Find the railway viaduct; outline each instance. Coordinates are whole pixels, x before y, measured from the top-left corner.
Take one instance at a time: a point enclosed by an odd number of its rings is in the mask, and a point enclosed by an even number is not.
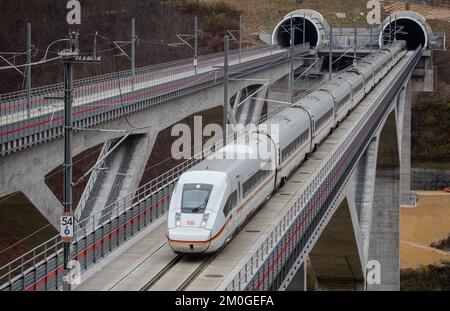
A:
[[[428,89],[433,82],[429,67],[434,35],[422,16],[409,12],[398,12],[395,20],[408,35],[419,30],[422,39],[401,38],[409,43],[409,51],[403,58],[298,170],[287,183],[246,225],[224,250],[211,257],[196,259],[175,256],[165,240],[165,215],[173,188],[180,174],[200,161],[208,151],[172,169],[156,180],[138,188],[142,170],[151,152],[158,132],[192,114],[220,105],[223,101],[222,86],[221,56],[205,58],[199,73],[195,74],[189,62],[173,65],[170,69],[158,67],[142,72],[142,85],[122,94],[121,87],[107,86],[105,91],[98,85],[111,84],[118,78],[92,81],[80,85],[79,99],[75,98],[75,128],[105,129],[94,135],[88,131],[77,130],[74,139],[75,154],[99,144],[104,144],[102,155],[112,152],[104,161],[109,168],[116,171],[115,177],[102,178],[93,173],[83,196],[88,203],[91,192],[95,194],[99,203],[82,205],[78,215],[82,221],[78,226],[71,256],[80,264],[83,282],[75,288],[81,290],[281,290],[306,290],[306,262],[309,257],[318,290],[399,290],[399,204],[414,206],[414,196],[410,194],[410,164],[411,92]],[[50,109],[45,106],[31,110],[31,117],[23,117],[26,111],[10,107],[20,107],[20,96],[14,95],[3,111],[0,142],[2,157],[0,161],[0,197],[22,190],[55,227],[61,212],[61,205],[43,181],[43,176],[62,163],[61,103],[56,102]],[[272,38],[278,48],[269,47],[248,51],[242,62],[232,61],[234,76],[229,85],[229,98],[233,97],[235,106],[248,90],[269,81],[281,81],[289,72],[289,25],[292,21],[306,27],[309,36],[295,35],[295,56],[317,56],[324,52],[329,34],[329,25],[318,12],[300,9],[287,15],[274,30]],[[62,253],[60,237],[54,239],[3,267],[0,272],[3,290],[52,290],[61,288],[62,270]],[[248,124],[256,122],[262,111],[257,99],[276,100],[268,87],[263,87],[247,100],[236,121]],[[382,29],[375,33],[377,45],[396,39],[397,31],[391,32],[391,19],[387,19]],[[378,267],[380,271],[380,283],[368,278],[369,272]],[[294,69],[314,64],[295,58]],[[46,94],[35,92],[36,103],[55,90],[46,90]],[[121,140],[122,144],[114,150],[111,140]],[[369,53],[365,48],[357,53]]]

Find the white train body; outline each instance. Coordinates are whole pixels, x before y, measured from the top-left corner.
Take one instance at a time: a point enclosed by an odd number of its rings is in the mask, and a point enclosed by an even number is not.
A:
[[[269,130],[275,124],[279,129],[279,142],[275,142],[270,132],[261,131],[252,133],[245,144],[233,143],[219,150],[211,157],[203,161],[183,174],[180,178],[174,190],[169,209],[167,236],[172,249],[178,253],[214,253],[232,239],[234,233],[272,194],[304,160],[329,134],[365,96],[389,71],[405,53],[405,42],[399,41],[366,57],[358,62],[356,67],[344,71],[320,89],[303,98],[292,106],[273,116],[265,122]],[[262,146],[270,155],[270,159],[260,157],[253,146]]]

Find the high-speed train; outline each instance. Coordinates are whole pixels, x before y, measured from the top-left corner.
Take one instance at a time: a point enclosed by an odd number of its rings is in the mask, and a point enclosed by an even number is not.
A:
[[[230,241],[238,228],[282,185],[290,175],[317,147],[366,95],[390,70],[405,54],[406,42],[398,41],[358,61],[356,65],[340,73],[331,81],[294,104],[271,117],[265,123],[269,129],[271,125],[278,125],[279,140],[275,142],[269,131],[255,130],[244,143],[234,142],[227,145],[182,175],[174,189],[169,209],[167,235],[170,246],[177,253],[213,253]],[[271,157],[260,157],[253,146],[262,146],[270,153]]]

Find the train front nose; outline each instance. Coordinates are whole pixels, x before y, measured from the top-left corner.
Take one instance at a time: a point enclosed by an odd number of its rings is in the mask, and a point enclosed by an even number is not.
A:
[[[172,248],[175,252],[188,253],[201,253],[205,252],[209,249],[210,245],[211,234],[211,230],[206,229],[202,228],[190,228],[182,227],[180,228],[175,228],[169,229],[168,233],[169,243]]]

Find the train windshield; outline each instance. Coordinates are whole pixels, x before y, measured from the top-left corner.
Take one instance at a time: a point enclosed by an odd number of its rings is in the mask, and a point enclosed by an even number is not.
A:
[[[182,200],[181,211],[182,213],[195,214],[202,214],[204,213],[210,197],[213,186],[205,184],[185,184],[183,188]]]

